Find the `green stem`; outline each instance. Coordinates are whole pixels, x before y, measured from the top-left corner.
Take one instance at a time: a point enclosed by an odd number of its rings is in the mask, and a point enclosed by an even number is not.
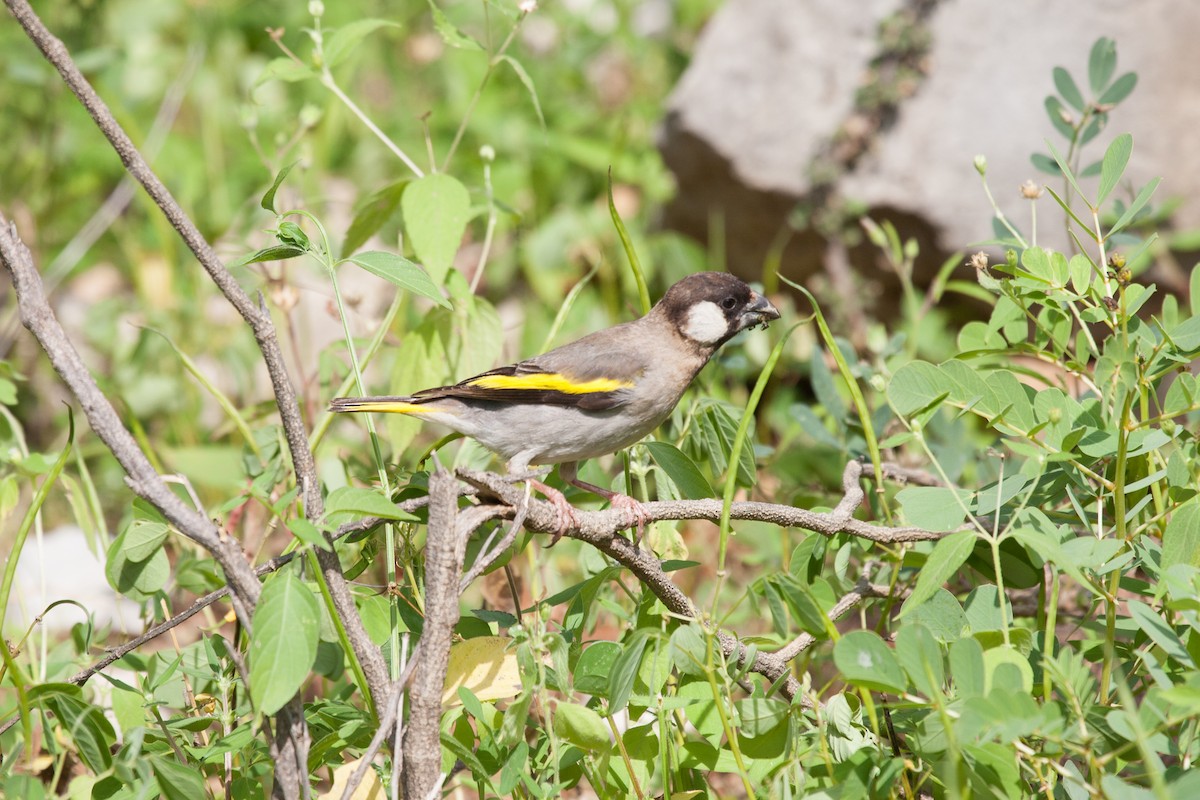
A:
[[[791,335],[803,323],[798,323],[787,330],[771,351],[748,400],[731,447],[724,486],[722,510],[719,522],[718,577],[717,590],[713,593],[714,611],[726,573],[725,566],[730,527],[731,506],[735,490],[741,453],[749,434],[749,428],[766,385],[783,351],[785,345]]]

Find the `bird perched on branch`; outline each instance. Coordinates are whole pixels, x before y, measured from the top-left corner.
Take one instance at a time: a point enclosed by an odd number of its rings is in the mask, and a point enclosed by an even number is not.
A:
[[[779,318],[778,309],[742,281],[724,272],[695,273],[675,283],[645,316],[583,337],[539,356],[472,377],[454,385],[426,389],[409,396],[342,397],[332,400],[331,411],[398,413],[436,422],[473,439],[505,459],[510,474],[525,474],[531,465],[556,465],[564,482],[608,499],[614,508],[629,509],[643,528],[647,517],[637,500],[577,479],[578,462],[622,450],[646,436],[667,418],[691,382],[717,349],[738,332]],[[535,481],[534,485],[558,507],[562,524],[556,542],[566,528],[579,526],[573,509],[560,492]]]

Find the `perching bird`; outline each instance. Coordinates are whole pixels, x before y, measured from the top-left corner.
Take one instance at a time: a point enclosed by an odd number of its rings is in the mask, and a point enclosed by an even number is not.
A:
[[[561,479],[633,512],[641,529],[646,518],[637,500],[576,479],[579,461],[612,453],[634,444],[658,427],[669,415],[693,379],[719,347],[742,330],[780,318],[777,308],[739,279],[726,273],[702,272],[677,281],[644,317],[591,334],[531,359],[491,370],[453,385],[422,390],[410,396],[344,397],[332,400],[331,411],[399,413],[434,421],[472,438],[505,459],[510,474],[525,474],[531,465],[557,465]],[[579,525],[573,509],[558,491],[534,482],[559,509],[563,529]]]

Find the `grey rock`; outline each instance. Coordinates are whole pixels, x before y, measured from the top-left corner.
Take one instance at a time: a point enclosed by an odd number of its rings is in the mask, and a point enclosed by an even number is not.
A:
[[[926,81],[901,106],[895,124],[877,133],[871,150],[836,185],[841,196],[861,202],[876,216],[896,218],[928,248],[951,253],[992,237],[992,212],[972,164],[975,155],[987,156],[989,181],[1001,209],[1028,234],[1031,213],[1018,188],[1027,178],[1059,188],[1062,181],[1036,172],[1029,160],[1031,152],[1047,152],[1045,139],[1061,144],[1042,107],[1045,96],[1054,92],[1051,68],[1066,66],[1087,95],[1087,60],[1092,43],[1102,35],[1117,40],[1119,73],[1132,70],[1139,74],[1139,85],[1085,152],[1084,164],[1099,158],[1116,133],[1133,133],[1134,151],[1123,192],[1126,198],[1152,176],[1165,176],[1156,199],[1183,198],[1172,219],[1177,227],[1200,227],[1200,200],[1191,190],[1200,178],[1200,150],[1187,145],[1200,122],[1200,64],[1193,33],[1200,28],[1200,4],[1147,0],[1139,4],[1096,0],[1085,5],[1018,0],[1002,3],[944,0],[927,21],[933,37]],[[659,145],[680,186],[677,198],[666,212],[665,223],[706,241],[713,218],[723,217],[730,269],[753,276],[798,198],[811,188],[807,171],[814,156],[852,110],[854,96],[877,49],[877,23],[901,5],[897,0],[844,3],[833,0],[731,0],[713,17],[697,44],[692,63],[671,95]],[[1067,249],[1061,213],[1048,194],[1038,201],[1039,244]],[[815,272],[822,242],[810,233],[785,253],[785,275]]]

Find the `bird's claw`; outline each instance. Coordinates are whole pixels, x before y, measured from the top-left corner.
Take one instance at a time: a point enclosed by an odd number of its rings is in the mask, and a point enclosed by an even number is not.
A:
[[[531,484],[553,504],[558,514],[558,526],[553,535],[550,547],[554,546],[568,530],[578,530],[581,524],[575,508],[560,491],[534,479]]]
[[[634,543],[640,544],[647,524],[651,521],[645,506],[635,498],[622,494],[614,494],[610,499],[611,507],[615,510],[625,511],[633,516],[635,532]]]

